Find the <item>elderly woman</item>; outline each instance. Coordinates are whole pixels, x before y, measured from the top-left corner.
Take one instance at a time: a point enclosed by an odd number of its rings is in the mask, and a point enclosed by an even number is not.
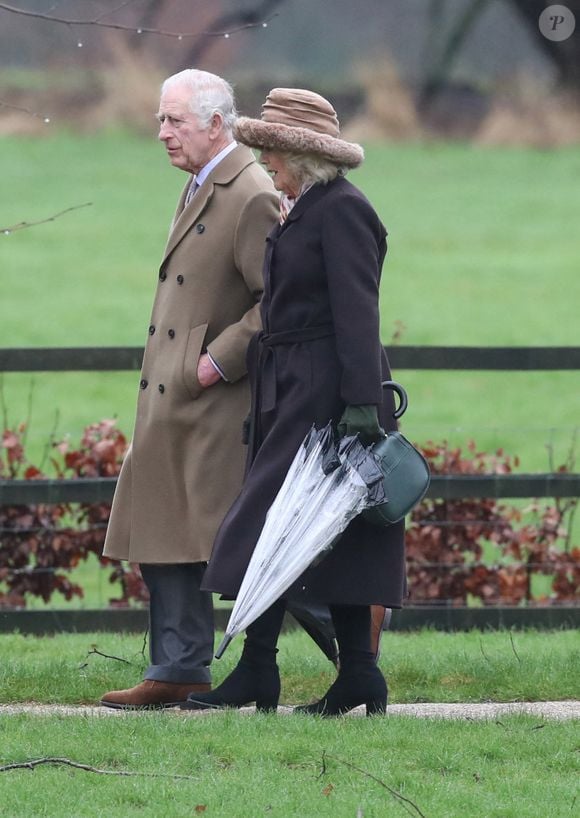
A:
[[[368,445],[394,426],[392,394],[381,389],[381,380],[391,377],[379,334],[379,280],[386,249],[386,231],[366,197],[344,178],[346,171],[362,164],[363,148],[340,139],[337,115],[329,101],[308,90],[272,89],[263,106],[261,120],[239,118],[234,134],[239,142],[261,149],[261,160],[282,195],[280,221],[267,238],[264,266],[264,293],[261,305],[263,332],[253,338],[247,357],[253,393],[247,476],[243,488],[219,530],[204,581],[206,589],[235,598],[270,506],[282,483],[295,454],[312,424],[323,427],[331,418],[343,435],[357,433]],[[370,605],[400,608],[405,586],[403,525],[382,529],[357,516],[322,562],[308,569],[285,595],[248,628],[242,656],[234,671],[211,694],[192,694],[183,708],[194,709],[243,705],[255,702],[258,709],[276,709],[281,683],[276,662],[276,646],[287,598],[329,604],[339,648],[340,668],[336,681],[319,701],[297,710],[328,716],[341,714],[364,703],[368,714],[385,712],[388,688],[370,647]]]

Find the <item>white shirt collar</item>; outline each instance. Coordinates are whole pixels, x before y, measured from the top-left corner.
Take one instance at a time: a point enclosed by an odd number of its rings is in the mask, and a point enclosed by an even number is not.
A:
[[[237,142],[232,141],[208,162],[198,173],[195,178],[197,185],[200,187],[211,172],[225,157],[237,147]]]

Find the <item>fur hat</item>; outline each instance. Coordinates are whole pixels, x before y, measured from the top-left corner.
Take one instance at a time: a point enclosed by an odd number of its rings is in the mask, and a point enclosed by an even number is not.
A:
[[[359,167],[364,158],[364,151],[360,145],[348,142],[339,138],[339,124],[336,112],[331,104],[323,97],[312,91],[300,89],[275,88],[270,91],[262,108],[261,120],[244,117],[238,118],[234,126],[234,135],[237,141],[254,148],[263,148],[296,153],[311,153],[322,157],[340,166],[351,168]]]

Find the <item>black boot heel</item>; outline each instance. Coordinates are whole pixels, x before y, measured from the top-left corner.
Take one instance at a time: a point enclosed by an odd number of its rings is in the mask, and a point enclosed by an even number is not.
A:
[[[269,713],[276,712],[278,707],[279,695],[278,697],[265,699],[264,698],[256,699],[255,705],[257,712]]]
[[[380,670],[375,666],[361,668],[358,673],[339,673],[338,677],[322,699],[312,704],[295,708],[293,712],[326,717],[334,717],[346,714],[351,710],[361,705],[366,705],[367,716],[384,714],[386,710],[388,691],[386,682]]]
[[[185,702],[180,705],[181,710],[202,710],[230,708],[238,708],[256,703],[256,709],[265,712],[271,712],[276,710],[280,694],[280,679],[277,664],[257,665],[240,661],[229,676],[215,689],[205,694],[192,693]]]
[[[375,699],[371,701],[366,701],[366,713],[367,717],[378,715],[385,715],[386,711],[387,703],[387,697],[379,699]]]

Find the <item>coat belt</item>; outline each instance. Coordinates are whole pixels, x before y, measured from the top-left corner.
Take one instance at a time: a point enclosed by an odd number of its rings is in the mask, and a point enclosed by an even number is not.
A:
[[[334,327],[332,323],[327,324],[271,333],[261,332],[258,338],[258,342],[266,347],[271,347],[279,345],[287,345],[312,341],[334,335]]]
[[[254,347],[255,377],[252,398],[253,407],[252,411],[250,435],[250,460],[255,456],[260,436],[260,414],[271,411],[275,408],[277,400],[276,365],[274,347],[278,346],[312,342],[321,339],[334,335],[334,326],[331,322],[326,324],[270,333],[263,331],[256,336],[252,346]]]

